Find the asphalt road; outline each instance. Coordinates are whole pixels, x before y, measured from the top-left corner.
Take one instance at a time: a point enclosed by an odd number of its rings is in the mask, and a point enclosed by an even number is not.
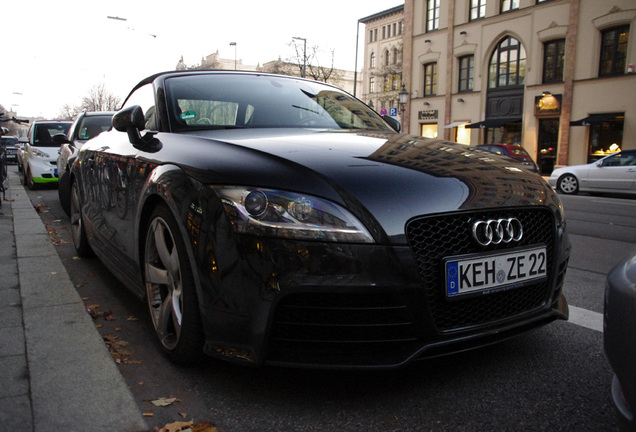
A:
[[[189,368],[173,366],[162,356],[156,342],[145,305],[125,289],[97,259],[81,259],[76,256],[70,237],[69,223],[58,202],[56,188],[27,192],[39,212],[78,291],[97,316],[94,321],[111,346],[111,351],[147,420],[152,427],[161,427],[171,422],[190,420],[214,423],[220,432],[278,431],[614,431],[616,427],[610,399],[611,371],[603,351],[602,324],[604,279],[609,269],[636,247],[636,199],[562,195],[573,247],[565,288],[572,311],[570,322],[556,322],[510,341],[483,349],[419,363],[395,372],[353,373],[268,368],[250,369],[210,359]],[[151,401],[171,397],[178,399],[166,407],[157,407]]]

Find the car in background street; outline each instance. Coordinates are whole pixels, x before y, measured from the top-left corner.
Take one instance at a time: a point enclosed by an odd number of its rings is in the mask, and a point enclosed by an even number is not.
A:
[[[23,183],[31,189],[35,189],[41,184],[58,183],[57,166],[57,158],[61,143],[55,141],[55,136],[61,135],[63,138],[67,133],[72,123],[71,121],[48,120],[37,120],[32,123],[27,134],[27,140],[23,152],[22,161],[22,175]]]
[[[501,155],[510,157],[517,162],[523,165],[527,168],[535,172],[539,172],[538,167],[531,157],[522,146],[511,144],[482,144],[477,146],[478,149]]]
[[[13,136],[1,136],[1,144],[4,149],[5,157],[5,161],[9,163],[13,163],[17,164],[18,149],[19,141],[17,137]]]
[[[67,134],[66,139],[61,146],[57,160],[58,178],[59,176],[58,194],[61,205],[65,212],[70,216],[70,167],[76,157],[79,150],[86,141],[95,137],[101,133],[110,130],[112,126],[111,122],[114,112],[92,112],[84,111],[74,121]]]
[[[569,166],[554,169],[548,180],[549,185],[564,194],[575,194],[580,192],[631,194],[636,194],[636,150],[624,150],[610,155],[590,164]]]
[[[562,206],[556,193],[534,171],[510,168],[510,162],[458,143],[398,133],[397,128],[361,101],[332,85],[294,77],[235,71],[182,71],[152,75],[136,85],[112,120],[113,129],[85,142],[71,169],[71,235],[79,256],[95,253],[108,269],[141,299],[145,299],[160,349],[175,363],[195,362],[201,353],[242,364],[349,369],[381,369],[401,367],[413,361],[490,345],[568,316],[567,302],[562,291],[570,249]]]
[[[604,317],[604,346],[606,355],[614,372],[611,388],[612,399],[618,415],[620,431],[636,431],[636,286],[636,253],[615,266],[608,274],[605,292]]]

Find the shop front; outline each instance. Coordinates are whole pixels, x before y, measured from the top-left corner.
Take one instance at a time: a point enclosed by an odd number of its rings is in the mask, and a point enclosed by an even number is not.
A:
[[[588,127],[587,163],[591,163],[608,155],[621,151],[623,144],[624,113],[619,112],[607,113],[590,114],[586,117],[575,121],[570,122],[570,126],[577,126]]]
[[[562,94],[554,95],[546,91],[540,96],[535,96],[535,116],[538,120],[537,149],[537,161],[541,174],[548,175],[553,171],[557,156],[561,110]]]

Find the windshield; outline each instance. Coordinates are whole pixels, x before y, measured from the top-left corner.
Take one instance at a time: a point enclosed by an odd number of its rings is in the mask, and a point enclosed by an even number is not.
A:
[[[54,123],[38,123],[34,124],[34,132],[33,145],[40,147],[59,147],[60,145],[55,143],[52,139],[52,137],[59,134],[66,135],[72,122],[56,122]]]
[[[112,115],[98,115],[96,116],[85,116],[79,128],[78,137],[79,140],[88,140],[93,138],[105,131],[110,130],[112,122]]]
[[[202,129],[229,128],[308,128],[392,130],[379,115],[361,102],[344,92],[317,82],[311,82],[289,78],[253,75],[232,75],[211,74],[205,75],[173,77],[166,80],[166,85],[172,130],[180,131]]]
[[[15,137],[3,137],[2,136],[1,141],[2,146],[13,146],[19,143],[19,140]]]

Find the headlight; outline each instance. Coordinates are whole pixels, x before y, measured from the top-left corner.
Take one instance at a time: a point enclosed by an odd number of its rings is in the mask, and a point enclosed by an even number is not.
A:
[[[240,187],[211,187],[221,199],[235,232],[274,237],[339,242],[355,242],[372,243],[373,239],[361,222],[347,210],[336,204],[313,196],[278,190]]]
[[[49,158],[49,156],[48,154],[43,152],[40,150],[36,149],[32,149],[31,151],[33,155],[44,158]]]

